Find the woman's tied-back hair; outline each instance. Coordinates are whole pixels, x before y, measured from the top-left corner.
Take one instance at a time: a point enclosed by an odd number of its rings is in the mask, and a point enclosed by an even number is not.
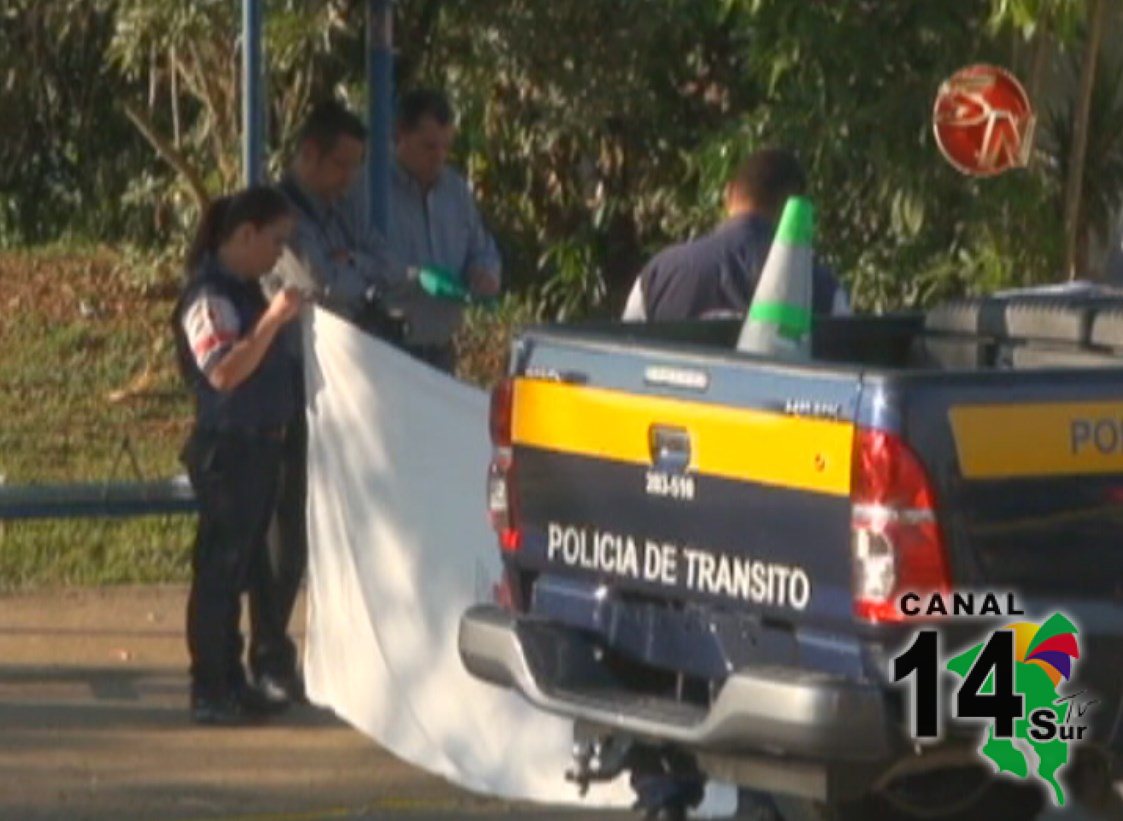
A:
[[[186,266],[188,278],[193,276],[206,256],[214,253],[241,225],[249,223],[259,229],[289,215],[291,208],[288,201],[280,191],[268,186],[252,186],[234,194],[216,198],[204,212],[187,255]]]

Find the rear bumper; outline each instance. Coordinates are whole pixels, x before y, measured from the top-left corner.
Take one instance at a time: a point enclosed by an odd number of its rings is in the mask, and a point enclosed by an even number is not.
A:
[[[520,617],[493,606],[481,605],[469,609],[460,620],[459,651],[465,667],[478,678],[518,690],[530,701],[545,710],[634,737],[675,743],[698,751],[764,753],[835,762],[885,762],[897,749],[884,695],[878,688],[803,670],[775,667],[736,671],[729,676],[708,708],[634,695],[616,684],[597,662],[596,648],[581,635],[532,618]]]

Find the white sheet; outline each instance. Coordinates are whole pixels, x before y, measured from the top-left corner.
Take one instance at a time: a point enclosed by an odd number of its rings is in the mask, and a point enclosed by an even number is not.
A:
[[[420,364],[319,309],[304,319],[309,432],[309,538],[308,615],[304,667],[309,697],[327,707],[399,757],[473,791],[515,799],[600,806],[627,806],[633,798],[625,778],[593,788],[584,802],[563,775],[570,762],[571,723],[536,710],[515,693],[477,681],[462,668],[456,647],[458,617],[472,603],[489,600],[500,569],[495,540],[485,516],[484,479],[489,457],[486,394]],[[734,794],[728,787],[707,800],[707,811],[731,812]]]

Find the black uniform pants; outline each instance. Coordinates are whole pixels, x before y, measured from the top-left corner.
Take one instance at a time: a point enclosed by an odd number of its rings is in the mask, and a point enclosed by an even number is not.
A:
[[[282,443],[281,437],[249,432],[221,432],[196,430],[182,454],[199,504],[199,518],[193,556],[193,578],[187,606],[187,639],[191,662],[191,683],[193,699],[222,700],[245,682],[241,662],[242,641],[239,628],[241,592],[246,588],[251,567],[265,551],[265,535],[276,504]]]
[[[288,636],[287,631],[306,566],[308,553],[306,512],[307,492],[307,423],[302,411],[286,430],[280,469],[279,499],[266,538],[266,550],[259,553],[250,572],[249,591],[251,617],[250,668],[255,677],[266,675],[283,678],[295,676],[297,656],[295,644]]]

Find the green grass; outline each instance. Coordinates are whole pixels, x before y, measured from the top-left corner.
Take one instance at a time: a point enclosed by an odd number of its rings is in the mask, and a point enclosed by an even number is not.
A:
[[[170,273],[163,281],[134,277],[120,256],[103,249],[73,251],[53,248],[0,255],[0,290],[6,301],[0,312],[0,474],[8,484],[98,482],[136,478],[132,455],[143,478],[164,478],[181,472],[176,455],[190,422],[190,404],[174,369],[168,320],[174,300],[175,282]],[[0,522],[0,590],[56,584],[95,584],[181,580],[188,576],[193,516],[116,519]]]
[[[131,519],[38,520],[0,523],[0,591],[59,585],[93,585],[182,581],[189,577],[190,544],[194,531],[194,516],[162,516]]]

